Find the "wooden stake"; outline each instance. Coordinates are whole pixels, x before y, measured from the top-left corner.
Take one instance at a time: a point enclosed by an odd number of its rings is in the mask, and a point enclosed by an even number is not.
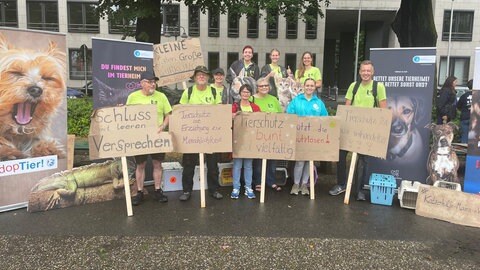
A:
[[[310,183],[310,199],[313,200],[315,199],[315,193],[314,195],[315,190],[314,185],[315,185],[314,172],[314,162],[315,161],[311,160],[309,162]]]
[[[200,186],[201,204],[201,208],[205,208],[206,207],[205,194],[205,170],[204,157],[204,153],[199,153],[199,157],[200,177]]]
[[[344,202],[344,204],[349,204],[349,201],[352,183],[353,182],[353,178],[356,166],[357,157],[357,153],[353,151],[352,155],[349,172],[348,178],[345,195]]]
[[[266,177],[266,173],[267,159],[262,159],[262,163],[261,178],[261,190],[260,203],[264,203],[265,197],[265,193]]]
[[[127,162],[126,156],[122,156],[121,159],[123,176],[124,184],[124,189],[126,202],[127,210],[127,216],[133,216],[133,212],[131,198],[131,193],[130,189],[129,176]]]

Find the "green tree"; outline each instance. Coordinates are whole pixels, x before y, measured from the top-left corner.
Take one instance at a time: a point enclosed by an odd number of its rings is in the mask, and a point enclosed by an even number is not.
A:
[[[226,14],[230,10],[235,10],[240,15],[244,14],[249,15],[258,14],[258,10],[277,10],[279,15],[283,15],[290,18],[300,19],[307,21],[314,19],[312,9],[323,19],[324,14],[322,8],[330,5],[330,0],[231,0],[131,0],[100,0],[97,11],[101,17],[110,16],[114,16],[118,18],[122,18],[126,21],[136,20],[136,24],[135,39],[138,41],[151,42],[155,44],[160,43],[162,22],[161,7],[162,4],[183,3],[188,6],[198,6],[203,13],[209,10],[214,12],[217,11],[222,14]],[[131,35],[133,34],[126,31],[124,35]]]

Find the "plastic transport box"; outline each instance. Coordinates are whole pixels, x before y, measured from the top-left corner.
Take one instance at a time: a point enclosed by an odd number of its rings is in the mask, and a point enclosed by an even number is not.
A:
[[[400,186],[398,196],[399,202],[400,200],[400,205],[402,208],[415,209],[416,209],[416,203],[418,196],[418,191],[421,184],[420,182],[416,181],[402,180]]]
[[[393,201],[393,196],[395,193],[396,183],[396,179],[392,175],[380,174],[373,173],[371,176],[369,181],[371,198],[371,203],[391,206]]]

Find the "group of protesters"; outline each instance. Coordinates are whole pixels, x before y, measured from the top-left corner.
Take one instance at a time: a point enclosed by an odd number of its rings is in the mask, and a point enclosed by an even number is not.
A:
[[[196,66],[192,78],[195,84],[184,90],[179,103],[184,104],[210,105],[217,104],[232,104],[232,118],[240,112],[260,112],[296,114],[301,117],[308,116],[329,116],[324,102],[317,96],[316,90],[322,87],[322,77],[321,72],[318,68],[313,66],[313,55],[309,52],[304,52],[297,70],[293,74],[289,67],[285,68],[279,65],[280,52],[276,49],[271,50],[270,55],[271,62],[260,69],[257,64],[252,61],[254,50],[252,46],[247,45],[242,49],[243,58],[232,63],[228,70],[227,75],[221,67],[210,71],[204,66]],[[351,84],[346,95],[346,105],[365,107],[386,107],[386,93],[384,85],[378,82],[376,97],[372,95],[373,76],[374,72],[373,64],[369,61],[362,61],[359,71],[361,82],[353,94],[355,83]],[[165,95],[159,91],[155,91],[157,78],[154,74],[146,72],[142,74],[140,84],[142,88],[130,94],[126,104],[157,104],[159,131],[163,131],[167,127],[172,109]],[[255,191],[261,191],[260,183],[262,162],[258,159],[234,158],[232,171],[233,183],[233,189],[230,196],[233,200],[240,197],[242,168],[243,168],[244,193],[247,198],[255,199]],[[183,168],[182,177],[183,191],[178,200],[185,201],[190,199],[193,187],[194,167],[198,164],[199,154],[183,154],[182,163]],[[302,86],[303,91],[294,97],[285,109],[281,106],[275,81],[276,78],[290,78]],[[309,175],[309,169],[308,162],[297,160],[294,167],[294,183],[289,194],[296,195],[309,195],[308,183]],[[224,196],[219,192],[218,171],[218,155],[214,153],[204,155],[208,169],[207,178],[209,195],[219,201]],[[152,154],[151,158],[153,163],[154,199],[160,202],[167,202],[168,198],[161,189],[162,171],[161,163],[164,159],[165,154]],[[137,194],[132,201],[133,205],[140,205],[144,199],[145,164],[147,159],[147,155],[135,156],[136,164],[136,182]],[[329,191],[330,195],[338,195],[346,191],[346,151],[341,150],[337,167],[337,184]],[[282,191],[282,187],[276,184],[277,160],[268,160],[266,167],[266,186],[277,192]],[[233,97],[229,91],[229,87],[237,77],[251,78],[256,84],[242,83],[239,88],[237,97]],[[357,200],[365,200],[365,196],[358,187],[357,192]]]

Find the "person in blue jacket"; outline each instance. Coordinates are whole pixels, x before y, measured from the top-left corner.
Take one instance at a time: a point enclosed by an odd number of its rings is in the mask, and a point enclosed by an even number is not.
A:
[[[316,87],[314,78],[307,78],[304,82],[304,93],[297,96],[291,101],[287,108],[287,113],[291,114],[295,114],[301,117],[308,116],[328,116],[328,112],[323,101],[314,94]],[[307,185],[309,177],[309,169],[308,162],[304,161],[296,161],[294,171],[294,184],[292,187],[290,194],[293,195],[298,195],[299,191],[303,195],[309,195],[309,191]]]

